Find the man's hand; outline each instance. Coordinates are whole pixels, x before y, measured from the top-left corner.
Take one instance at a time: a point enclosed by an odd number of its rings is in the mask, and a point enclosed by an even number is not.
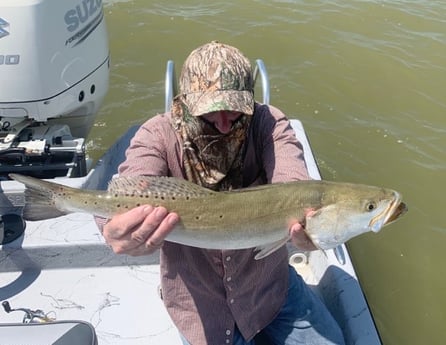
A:
[[[302,223],[298,221],[294,221],[289,224],[289,225],[291,241],[299,250],[306,251],[311,251],[319,249],[313,244],[313,243],[304,230],[304,225],[300,224]]]
[[[155,207],[148,205],[143,205],[122,214],[115,216],[106,223],[103,228],[103,235],[107,243],[116,254],[126,254],[134,256],[147,255],[153,253],[162,246],[165,238],[173,229],[179,220],[179,216],[175,213],[170,213],[163,207]]]

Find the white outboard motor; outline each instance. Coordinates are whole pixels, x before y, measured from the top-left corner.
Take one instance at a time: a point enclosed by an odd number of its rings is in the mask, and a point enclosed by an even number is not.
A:
[[[17,172],[47,178],[62,176],[74,177],[86,175],[87,170],[85,159],[84,142],[94,122],[95,116],[108,89],[109,65],[109,54],[108,41],[102,5],[102,0],[0,0],[0,179],[6,179],[9,172]]]

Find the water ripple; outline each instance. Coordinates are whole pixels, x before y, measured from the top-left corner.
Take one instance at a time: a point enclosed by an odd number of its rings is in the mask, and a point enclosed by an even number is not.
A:
[[[164,16],[175,17],[191,18],[207,16],[215,16],[225,12],[229,4],[225,2],[219,2],[205,3],[199,2],[195,4],[186,5],[182,3],[175,4],[170,2],[171,3],[155,3],[150,7],[137,10],[142,11],[147,13]]]

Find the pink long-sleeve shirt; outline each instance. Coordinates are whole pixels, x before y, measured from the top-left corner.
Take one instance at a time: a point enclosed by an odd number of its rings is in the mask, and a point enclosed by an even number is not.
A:
[[[238,250],[209,250],[186,246],[166,241],[161,250],[161,284],[164,303],[173,321],[185,338],[193,345],[210,344],[232,344],[235,326],[237,327],[245,339],[251,339],[275,318],[286,298],[288,285],[288,254],[285,246],[262,260],[254,260],[254,249]],[[248,132],[246,150],[243,163],[243,186],[308,179],[302,147],[296,138],[288,120],[280,110],[271,106],[256,104],[254,114]],[[185,178],[183,166],[181,139],[171,125],[170,113],[152,117],[142,125],[133,138],[126,152],[126,160],[119,166],[119,175],[124,176],[153,175]]]

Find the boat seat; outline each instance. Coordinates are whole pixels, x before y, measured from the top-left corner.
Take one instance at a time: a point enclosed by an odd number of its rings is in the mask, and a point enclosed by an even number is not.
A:
[[[15,345],[31,344],[36,345],[98,345],[97,336],[93,326],[89,323],[84,321],[73,321],[60,321],[41,323],[9,323],[4,324],[0,323],[0,338],[2,344]]]

